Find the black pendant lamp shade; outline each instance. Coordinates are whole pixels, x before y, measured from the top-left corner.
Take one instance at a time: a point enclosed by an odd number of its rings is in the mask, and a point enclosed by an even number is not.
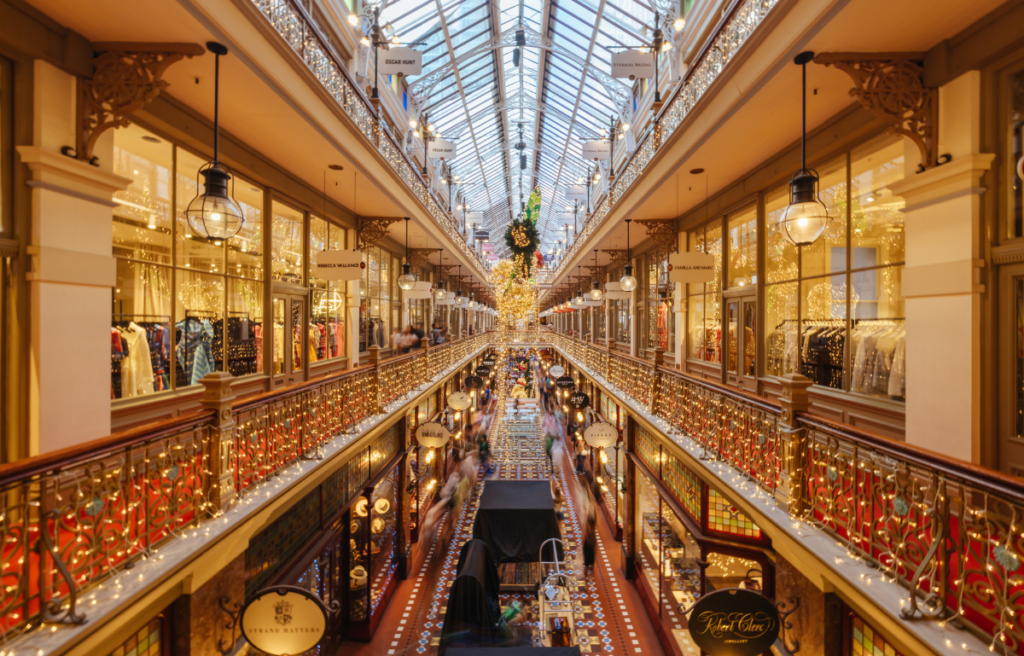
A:
[[[228,53],[227,48],[218,42],[207,42],[207,49],[215,55],[214,149],[214,159],[200,168],[199,175],[203,177],[202,190],[189,204],[185,212],[186,219],[192,231],[201,238],[213,240],[226,240],[236,235],[244,223],[244,215],[239,205],[231,196],[228,189],[228,183],[232,181],[232,175],[219,163],[219,57]],[[200,184],[197,176],[197,189]]]
[[[444,300],[447,293],[444,286],[444,281],[440,279],[440,274],[438,278],[434,292],[434,298],[439,301]],[[439,266],[443,266],[443,249],[439,249]]]
[[[830,220],[826,206],[819,200],[818,193],[819,178],[815,170],[808,168],[806,162],[806,65],[813,60],[814,52],[802,52],[793,61],[802,67],[802,100],[801,168],[793,175],[790,185],[790,203],[781,221],[785,237],[796,246],[807,246],[812,244],[822,236]]]
[[[627,261],[624,267],[624,274],[620,281],[620,286],[623,291],[633,291],[637,286],[637,279],[632,275],[633,267],[630,262],[629,225],[632,219],[625,219],[627,227]]]
[[[398,284],[401,289],[407,291],[411,290],[415,287],[416,279],[411,273],[411,266],[409,262],[408,229],[410,218],[405,216],[406,238],[406,257],[403,266],[403,273],[398,279]]]

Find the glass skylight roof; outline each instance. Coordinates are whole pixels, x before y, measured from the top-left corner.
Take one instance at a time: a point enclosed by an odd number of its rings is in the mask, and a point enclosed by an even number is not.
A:
[[[655,7],[638,0],[615,0],[615,4],[582,0],[498,0],[494,3],[478,0],[396,0],[385,4],[381,12],[381,25],[390,24],[403,42],[423,52],[423,75],[409,78],[410,111],[429,118],[444,138],[458,141],[457,158],[448,164],[462,182],[458,190],[472,212],[482,212],[484,228],[497,238],[520,210],[520,192],[525,200],[536,185],[542,192],[542,215],[538,224],[545,253],[565,236],[564,224],[573,220],[563,193],[593,168],[581,159],[583,141],[600,137],[615,115],[629,120],[633,102],[632,86],[609,77],[611,53],[617,49],[646,46],[653,29]],[[515,32],[521,19],[528,36],[518,67],[514,61]],[[519,129],[521,124],[526,167],[520,170]],[[551,40],[552,48],[539,48],[543,36]],[[499,254],[504,250],[503,239],[493,239]],[[667,6],[660,9],[663,15],[672,11]],[[504,47],[491,47],[500,40]]]

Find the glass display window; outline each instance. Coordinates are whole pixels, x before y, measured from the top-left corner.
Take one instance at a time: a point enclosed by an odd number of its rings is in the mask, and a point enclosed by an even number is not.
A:
[[[227,240],[227,274],[255,280],[264,280],[263,261],[263,210],[265,198],[264,190],[236,176],[236,191],[235,198],[242,210],[245,220],[237,235]]]
[[[757,214],[756,207],[751,207],[735,215],[731,215],[727,218],[728,226],[728,255],[727,284],[729,288],[751,286],[757,284]]]
[[[311,313],[310,334],[311,345],[310,356],[311,362],[315,362],[345,357],[345,319],[347,295],[345,282],[341,281],[329,281],[317,278],[315,274],[316,260],[318,254],[324,251],[345,249],[346,238],[345,230],[318,217],[310,215],[310,241],[309,276]]]
[[[360,351],[366,351],[369,346],[378,346],[382,348],[389,348],[391,343],[391,335],[397,322],[393,322],[390,310],[391,262],[391,253],[375,246],[366,249],[363,256],[367,266],[361,290],[360,341]]]
[[[115,256],[136,261],[164,264],[170,264],[173,227],[172,179],[174,151],[173,145],[152,135],[134,124],[115,133],[119,138],[115,140],[113,172],[132,181],[127,190],[115,192],[113,199],[116,204],[113,210],[113,252]]]
[[[728,553],[712,552],[706,556],[707,567],[705,571],[705,585],[704,594],[727,588],[740,588],[764,593],[764,575],[761,563],[755,560]]]
[[[660,575],[662,526],[661,521],[661,500],[654,485],[644,476],[638,476],[636,487],[637,520],[636,535],[639,542],[637,553],[638,564],[643,580],[651,591],[651,599],[656,605],[660,597]]]
[[[846,156],[829,162],[818,168],[819,178],[819,198],[826,208],[831,218],[822,236],[813,244],[800,248],[801,274],[803,278],[844,271],[847,267],[846,261],[847,239],[847,176]]]
[[[647,330],[647,340],[646,347],[650,349],[660,348],[666,352],[674,352],[674,324],[671,307],[674,285],[668,282],[668,253],[655,252],[645,256],[646,268],[646,296],[647,314],[646,318]]]
[[[714,279],[706,283],[688,284],[688,326],[689,358],[715,364],[722,363],[722,344],[721,301],[720,294],[722,270],[722,228],[720,222],[713,222],[690,233],[688,240],[692,252],[708,253],[714,255],[715,269]]]
[[[276,200],[272,204],[272,251],[271,255],[272,279],[295,284],[303,284],[304,241],[303,237],[304,227],[304,213]]]
[[[209,160],[178,146],[175,150],[175,228],[176,265],[198,271],[210,273],[223,273],[225,269],[225,254],[222,240],[209,240],[193,233],[185,217],[185,211],[192,200],[206,189],[198,172]],[[115,143],[119,140],[115,132]]]
[[[662,608],[661,621],[666,633],[672,636],[681,652],[687,656],[698,653],[690,636],[687,618],[677,611],[681,608],[688,608],[694,604],[701,595],[701,587],[700,548],[690,532],[684,526],[667,505],[663,503],[662,516],[662,542],[663,558],[661,564],[662,584]]]
[[[359,623],[370,622],[383,608],[395,578],[395,563],[394,556],[397,542],[398,470],[397,465],[374,488],[371,495],[358,498],[350,509],[348,518],[350,539],[349,546],[349,611],[350,621]]]

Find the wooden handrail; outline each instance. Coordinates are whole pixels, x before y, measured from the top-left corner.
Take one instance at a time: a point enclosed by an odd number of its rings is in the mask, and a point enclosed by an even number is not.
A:
[[[263,404],[275,401],[293,394],[327,384],[335,382],[373,370],[373,365],[362,365],[351,370],[310,379],[281,388],[246,397],[232,405],[233,412],[244,411]]]
[[[214,416],[214,411],[203,409],[167,419],[152,422],[118,432],[105,437],[30,457],[11,463],[0,466],[0,487],[43,473],[107,455],[118,450],[208,423]]]
[[[691,375],[687,373],[678,371],[668,367],[663,366],[658,368],[661,373],[685,379],[689,382],[710,388],[721,394],[734,400],[754,406],[761,410],[777,414],[781,413],[781,405],[759,396]]]

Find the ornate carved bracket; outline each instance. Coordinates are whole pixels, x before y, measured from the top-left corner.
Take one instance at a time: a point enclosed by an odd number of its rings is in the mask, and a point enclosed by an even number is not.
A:
[[[602,249],[603,253],[610,255],[611,260],[606,266],[613,269],[623,266],[627,260],[627,251],[624,249],[616,249],[608,250]]]
[[[412,266],[418,268],[426,268],[432,266],[429,261],[429,257],[433,254],[437,252],[437,249],[410,249],[409,259]]]
[[[674,220],[670,219],[666,220],[636,220],[635,223],[645,226],[648,231],[648,236],[657,246],[659,251],[666,251],[670,253],[676,252],[678,248],[678,239]]]
[[[360,229],[358,235],[359,250],[363,251],[367,248],[376,244],[386,235],[390,225],[401,220],[401,217],[362,217],[360,221]]]
[[[94,151],[98,138],[108,129],[128,126],[130,122],[127,116],[149,104],[169,83],[162,78],[167,69],[174,63],[184,58],[203,55],[206,50],[198,44],[172,43],[101,42],[92,44],[96,55],[93,60],[94,71],[91,79],[79,78],[78,120],[80,128],[78,132],[74,155],[79,160],[95,163]]]
[[[591,265],[583,267],[587,269],[591,279],[603,277],[606,271],[606,265],[602,265],[598,266]]]
[[[918,146],[921,156],[920,171],[945,163],[949,159],[948,155],[938,156],[938,100],[937,89],[925,86],[923,79],[924,70],[922,64],[924,53],[905,52],[901,53],[824,53],[816,55],[813,62],[827,66],[834,66],[851,76],[855,86],[849,93],[878,118],[889,124],[888,133],[907,136]]]

